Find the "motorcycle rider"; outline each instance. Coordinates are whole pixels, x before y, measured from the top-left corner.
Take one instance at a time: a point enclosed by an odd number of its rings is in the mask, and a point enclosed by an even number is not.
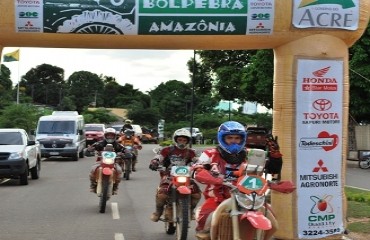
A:
[[[206,240],[210,239],[209,233],[212,214],[219,204],[226,199],[230,198],[229,188],[222,186],[223,178],[231,177],[235,177],[234,172],[238,171],[241,164],[246,162],[247,153],[245,147],[247,136],[244,126],[238,122],[234,121],[228,121],[221,124],[218,130],[217,138],[219,143],[217,147],[208,149],[203,152],[196,163],[194,176],[197,181],[207,185],[203,193],[205,200],[200,208],[199,215],[197,219],[196,234],[198,240]],[[269,213],[267,217],[271,220],[273,228],[265,232],[264,240],[269,240],[277,229],[276,220]],[[201,171],[207,171],[211,173],[213,179],[202,177]]]
[[[122,127],[121,131],[119,132],[123,133],[125,133],[123,132],[127,129],[129,129],[133,130],[133,128],[131,124],[132,124],[132,120],[128,119],[126,119],[123,126]]]
[[[138,150],[140,150],[142,149],[142,145],[140,140],[135,134],[134,130],[130,129],[126,129],[118,140],[123,146],[132,146],[134,150],[134,158],[132,162],[132,171],[135,172],[136,172],[136,166],[138,159]]]
[[[173,145],[169,146],[163,148],[155,158],[151,160],[149,167],[151,170],[156,171],[159,165],[163,165],[166,169],[166,170],[160,172],[160,176],[161,180],[156,192],[155,198],[156,206],[156,211],[152,213],[150,218],[153,222],[157,222],[162,214],[164,209],[164,206],[169,197],[168,187],[171,181],[169,180],[170,174],[171,166],[175,164],[178,165],[186,165],[192,164],[196,159],[196,155],[193,149],[187,148],[191,140],[191,135],[189,131],[185,129],[179,129],[174,132],[173,137]],[[191,188],[191,203],[192,217],[194,220],[194,210],[201,197],[201,192],[197,184],[192,180],[190,188]],[[181,164],[177,161],[181,161]]]
[[[116,133],[115,129],[111,128],[107,128],[105,131],[104,135],[104,139],[95,143],[92,145],[88,146],[88,151],[94,151],[94,150],[98,151],[98,157],[95,164],[91,167],[91,170],[89,175],[90,181],[90,192],[96,192],[97,183],[96,180],[96,171],[100,164],[101,159],[100,158],[100,152],[104,150],[105,147],[110,143],[113,147],[114,152],[116,152],[118,156],[122,153],[123,153],[125,149],[123,145],[122,145],[116,141]],[[122,174],[122,170],[120,166],[116,162],[115,167],[115,168],[117,172],[115,182],[113,185],[113,195],[116,195],[118,190],[118,186],[121,180]]]

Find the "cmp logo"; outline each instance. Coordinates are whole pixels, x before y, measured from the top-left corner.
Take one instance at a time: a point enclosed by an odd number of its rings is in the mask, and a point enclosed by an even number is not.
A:
[[[331,4],[335,4],[339,5],[344,9],[352,8],[356,6],[354,2],[355,1],[349,0],[302,0],[298,8],[302,8],[304,7],[316,5]]]
[[[315,110],[320,111],[326,111],[330,109],[331,109],[332,105],[332,102],[330,100],[326,99],[319,99],[315,100],[312,104],[312,106]]]
[[[318,196],[310,196],[310,198],[313,202],[313,204],[310,211],[311,214],[317,214],[321,212],[329,213],[333,213],[334,211],[333,207],[332,207],[331,203],[330,203],[333,197],[332,195],[326,195],[322,197]]]

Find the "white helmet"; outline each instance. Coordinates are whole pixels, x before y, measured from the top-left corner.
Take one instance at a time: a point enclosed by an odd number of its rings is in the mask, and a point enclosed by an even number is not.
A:
[[[125,122],[125,124],[132,124],[132,121],[130,119],[126,119]]]
[[[191,135],[189,131],[185,129],[179,129],[175,131],[173,135],[173,142],[178,148],[182,149],[187,148],[187,147],[191,140]],[[184,137],[188,139],[187,144],[181,144],[177,143],[177,138],[180,137]]]
[[[105,131],[104,136],[107,142],[109,143],[113,143],[115,141],[116,137],[116,130],[113,128],[107,128]],[[113,137],[113,138],[111,137],[112,135]]]

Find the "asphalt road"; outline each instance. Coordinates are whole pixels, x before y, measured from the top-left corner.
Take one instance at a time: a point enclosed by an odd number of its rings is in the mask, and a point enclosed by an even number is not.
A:
[[[149,218],[154,209],[154,195],[159,179],[158,173],[149,170],[148,165],[154,154],[151,150],[158,145],[146,144],[140,152],[139,158],[138,171],[134,173],[129,181],[122,180],[118,195],[111,198],[108,203],[106,213],[99,213],[98,208],[99,198],[94,194],[89,192],[89,183],[88,176],[91,166],[96,160],[92,157],[86,157],[75,162],[65,159],[48,159],[42,162],[41,177],[37,180],[30,180],[28,186],[20,186],[18,180],[12,180],[0,179],[0,205],[1,209],[0,222],[0,240],[84,240],[88,239],[97,240],[164,240],[175,239],[175,236],[165,234],[163,222],[153,223]],[[346,185],[369,189],[370,170],[362,170],[353,164],[348,166]],[[195,239],[194,232],[195,222],[192,222],[189,231],[189,240]]]
[[[20,186],[18,180],[0,180],[0,204],[1,208],[0,223],[0,240],[7,240],[111,240],[164,240],[175,239],[175,236],[165,234],[163,222],[153,223],[149,218],[154,209],[154,197],[159,179],[158,172],[154,172],[148,169],[149,160],[155,155],[151,149],[157,145],[145,145],[139,156],[138,172],[133,173],[130,180],[121,180],[118,196],[112,196],[107,205],[106,214],[99,213],[98,205],[99,199],[95,194],[89,192],[89,183],[88,176],[91,166],[95,161],[93,157],[86,157],[77,161],[49,159],[43,161],[40,179],[36,180],[30,180],[28,186]],[[191,222],[191,227],[188,240],[194,239],[194,228],[195,222]]]

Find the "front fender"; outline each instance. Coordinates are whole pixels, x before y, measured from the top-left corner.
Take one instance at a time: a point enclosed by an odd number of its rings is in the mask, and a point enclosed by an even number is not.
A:
[[[246,219],[251,223],[254,228],[258,229],[265,230],[265,231],[271,229],[272,227],[271,221],[267,218],[266,218],[262,212],[256,211],[248,211],[241,215],[241,220]]]
[[[179,186],[177,189],[177,190],[180,194],[187,195],[191,194],[191,190],[190,189],[188,186]]]

